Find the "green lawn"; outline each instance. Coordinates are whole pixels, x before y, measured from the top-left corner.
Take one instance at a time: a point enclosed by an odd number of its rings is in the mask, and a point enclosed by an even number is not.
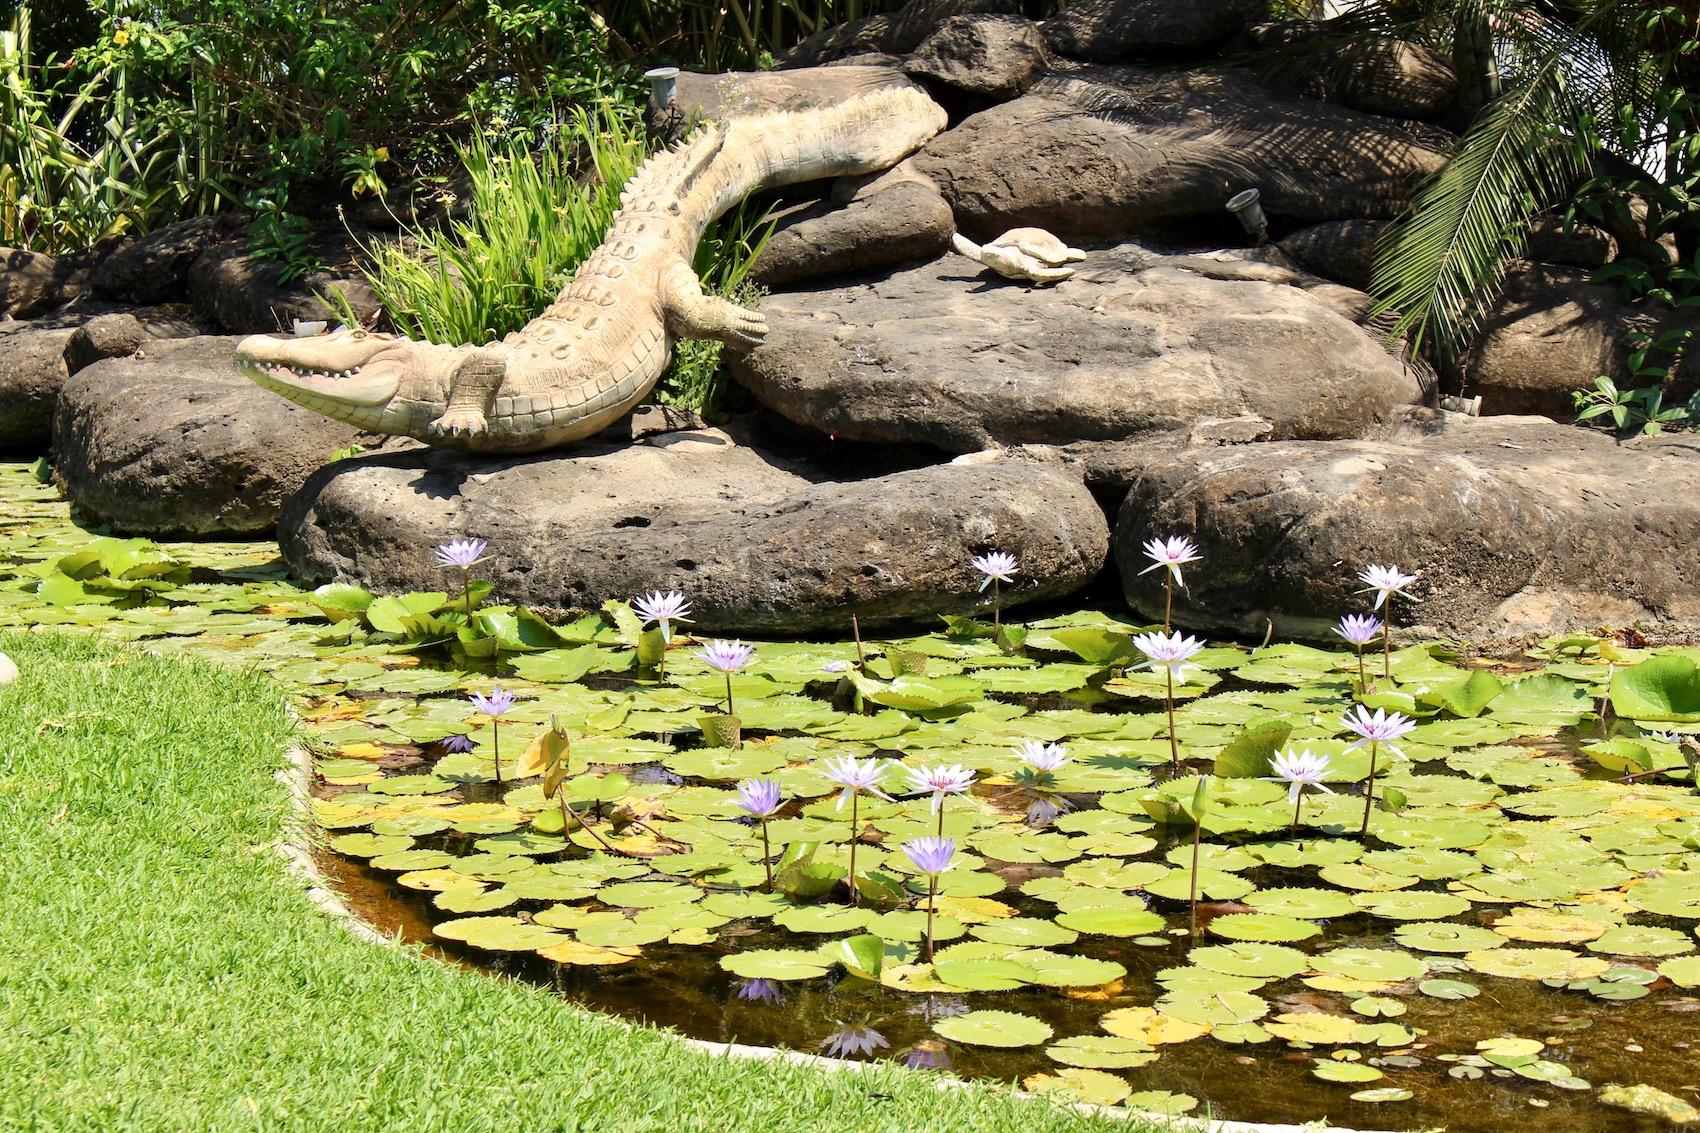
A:
[[[293,732],[277,685],[263,675],[164,659],[70,635],[0,634],[0,648],[20,663],[25,676],[0,697],[0,1130],[225,1130],[568,1131],[917,1131],[1151,1129],[983,1090],[937,1090],[935,1077],[892,1069],[846,1074],[706,1056],[657,1031],[629,1028],[535,989],[360,941],[314,909],[273,848],[290,818],[288,792],[274,777]]]

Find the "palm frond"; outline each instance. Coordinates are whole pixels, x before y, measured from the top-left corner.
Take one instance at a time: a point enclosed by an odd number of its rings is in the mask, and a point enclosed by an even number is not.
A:
[[[1419,190],[1409,211],[1393,225],[1379,246],[1371,291],[1380,299],[1376,310],[1400,313],[1389,338],[1405,338],[1412,349],[1431,341],[1444,360],[1456,357],[1474,335],[1499,292],[1508,260],[1520,251],[1533,214],[1574,181],[1587,162],[1580,134],[1557,124],[1572,122],[1574,107],[1559,52],[1554,51],[1516,87],[1486,108],[1462,140],[1449,164]]]

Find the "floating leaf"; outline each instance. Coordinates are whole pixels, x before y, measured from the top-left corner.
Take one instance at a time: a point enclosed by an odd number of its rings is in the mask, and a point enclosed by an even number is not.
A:
[[[1506,943],[1506,939],[1489,929],[1476,926],[1442,922],[1401,924],[1394,932],[1394,939],[1403,946],[1417,951],[1458,954],[1499,947]]]
[[[1069,1066],[1109,1069],[1127,1069],[1147,1065],[1159,1058],[1159,1052],[1151,1045],[1135,1040],[1113,1036],[1079,1035],[1065,1038],[1046,1048],[1045,1054],[1054,1061]]]
[[[1035,1018],[1017,1013],[993,1010],[978,1010],[940,1020],[934,1024],[933,1030],[943,1038],[969,1045],[1005,1048],[1016,1048],[1037,1045],[1050,1039],[1054,1033],[1051,1025]]]
[[[1685,656],[1665,655],[1653,657],[1636,665],[1618,670],[1612,677],[1610,688],[1612,708],[1622,718],[1661,722],[1700,722],[1700,671],[1693,660]]]
[[[1410,1089],[1391,1087],[1387,1087],[1354,1092],[1350,1096],[1352,1100],[1367,1103],[1384,1103],[1404,1101],[1410,1100],[1414,1095]]]
[[[1480,994],[1479,988],[1474,985],[1456,980],[1435,978],[1419,982],[1418,988],[1424,994],[1434,998],[1453,1000],[1472,998]]]
[[[1362,1083],[1380,1080],[1385,1076],[1381,1070],[1361,1063],[1321,1060],[1314,1064],[1311,1072],[1313,1076],[1324,1081],[1340,1083]]]
[[[1317,1045],[1332,1045],[1351,1044],[1358,1041],[1354,1036],[1360,1026],[1358,1019],[1319,1012],[1284,1013],[1262,1024],[1272,1035],[1294,1042],[1301,1042]]]
[[[1563,949],[1518,949],[1510,947],[1470,952],[1463,959],[1470,969],[1482,974],[1529,980],[1563,979],[1570,980],[1594,978],[1609,970],[1610,964],[1603,959],[1585,956]]]
[[[1374,981],[1398,981],[1416,979],[1428,973],[1429,965],[1417,956],[1397,950],[1365,948],[1342,948],[1311,958],[1311,965],[1316,971]]]
[[[1150,1007],[1130,1007],[1109,1012],[1100,1018],[1100,1026],[1112,1035],[1152,1046],[1157,1046],[1188,1042],[1209,1033],[1212,1027],[1209,1023],[1188,1021],[1164,1014]]]
[[[1309,970],[1310,958],[1299,950],[1272,944],[1236,943],[1232,944],[1196,947],[1188,955],[1192,963],[1211,971],[1231,975],[1265,978],[1287,978]]]
[[[1216,935],[1236,940],[1267,942],[1287,942],[1307,939],[1321,934],[1321,928],[1312,922],[1292,917],[1258,913],[1246,914],[1228,914],[1211,918],[1208,929]]]
[[[826,975],[831,963],[817,952],[801,950],[768,949],[743,952],[721,957],[720,963],[722,967],[736,975],[753,979],[770,979],[783,981],[811,979]]]

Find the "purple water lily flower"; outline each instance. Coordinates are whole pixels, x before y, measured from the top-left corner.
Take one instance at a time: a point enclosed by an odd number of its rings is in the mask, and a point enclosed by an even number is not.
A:
[[[1204,648],[1204,642],[1176,631],[1170,634],[1151,632],[1134,636],[1131,641],[1148,659],[1139,666],[1153,669],[1166,668],[1174,678],[1184,680],[1185,670],[1191,667],[1187,662]]]
[[[943,1042],[936,1040],[922,1040],[901,1054],[901,1061],[911,1070],[950,1071],[953,1067],[948,1050]]]
[[[1152,564],[1139,573],[1143,574],[1158,569],[1167,568],[1175,585],[1184,585],[1180,569],[1182,565],[1201,560],[1197,547],[1190,538],[1182,536],[1170,536],[1164,539],[1153,538],[1143,545],[1144,555],[1153,560]]]
[[[1017,755],[1038,773],[1053,773],[1069,761],[1068,749],[1056,743],[1046,743],[1035,740],[1026,740],[1015,749]]]
[[[882,1034],[870,1027],[858,1025],[844,1027],[818,1044],[816,1048],[831,1057],[841,1058],[853,1055],[862,1056],[870,1055],[876,1050],[888,1048],[890,1044]]]
[[[436,548],[435,553],[439,566],[452,567],[465,570],[484,560],[483,556],[488,546],[487,540],[473,538],[469,540],[453,540]]]
[[[443,754],[458,754],[474,751],[476,746],[474,742],[468,735],[459,734],[446,737],[438,742],[438,747]]]
[[[773,1006],[782,1006],[784,1002],[783,988],[779,981],[766,978],[751,978],[743,981],[736,992],[737,997],[745,1002],[758,1003]]]
[[[828,779],[842,788],[837,805],[839,812],[859,791],[867,791],[887,801],[892,801],[890,796],[878,788],[890,770],[890,764],[877,760],[859,761],[848,755],[842,755],[833,760],[823,761],[820,772]]]
[[[1342,617],[1332,631],[1348,642],[1360,648],[1368,644],[1381,632],[1383,625],[1380,619],[1372,615],[1347,615]]]
[[[985,576],[979,588],[982,591],[995,580],[1001,582],[1009,582],[1019,569],[1019,560],[1010,553],[999,551],[991,551],[984,555],[972,557],[971,564]]]
[[[946,837],[922,836],[904,843],[900,847],[918,872],[929,877],[936,877],[952,867],[955,850],[954,839]]]
[[[1373,714],[1366,708],[1360,705],[1352,712],[1347,713],[1342,720],[1343,727],[1359,735],[1360,739],[1348,747],[1347,751],[1356,750],[1370,744],[1384,744],[1392,752],[1402,757],[1405,753],[1393,743],[1416,729],[1416,722],[1396,711],[1390,713],[1378,708]]]
[[[662,633],[664,642],[671,644],[671,627],[673,622],[690,623],[691,604],[680,591],[656,592],[638,597],[633,600],[633,607],[644,623],[653,622],[657,623]]]
[[[939,814],[945,795],[965,793],[975,781],[975,772],[958,765],[933,767],[906,768],[910,783],[907,793],[916,794],[932,792],[931,811]]]
[[[821,667],[821,671],[834,674],[846,672],[850,667],[850,663],[843,660],[835,660],[824,663]]]
[[[1375,592],[1377,597],[1373,608],[1378,609],[1395,593],[1405,597],[1405,588],[1417,581],[1418,576],[1404,574],[1396,565],[1384,566],[1377,564],[1372,564],[1358,574],[1358,580],[1365,584],[1365,592]]]
[[[489,697],[476,693],[470,693],[468,700],[482,713],[491,717],[499,717],[510,711],[516,702],[512,693],[495,684]]]
[[[783,801],[781,785],[777,780],[747,779],[740,783],[736,789],[736,803],[750,815],[759,819],[770,817],[779,809]]]
[[[733,697],[731,679],[732,674],[745,668],[753,657],[755,647],[743,644],[740,640],[726,641],[717,639],[710,642],[704,649],[696,651],[692,654],[712,668],[725,673],[727,696],[727,716],[733,715]]]

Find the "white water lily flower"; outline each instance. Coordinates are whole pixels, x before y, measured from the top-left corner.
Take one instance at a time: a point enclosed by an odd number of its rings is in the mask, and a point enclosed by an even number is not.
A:
[[[1323,780],[1330,770],[1330,758],[1326,755],[1317,755],[1307,748],[1297,754],[1291,748],[1270,758],[1274,775],[1259,777],[1264,780],[1286,782],[1289,786],[1288,803],[1295,803],[1304,787],[1311,786],[1326,793],[1336,793],[1324,784]]]

